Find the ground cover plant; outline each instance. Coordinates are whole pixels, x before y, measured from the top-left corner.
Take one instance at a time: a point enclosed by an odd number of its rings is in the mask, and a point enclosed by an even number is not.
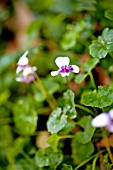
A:
[[[0,2],[0,84],[0,170],[113,170],[113,77],[113,11],[112,0],[47,0],[43,2],[39,0],[24,0],[22,1],[6,0]]]

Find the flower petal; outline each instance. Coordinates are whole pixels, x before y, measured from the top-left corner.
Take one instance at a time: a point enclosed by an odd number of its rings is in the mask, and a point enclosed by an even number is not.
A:
[[[17,74],[23,70],[23,68],[19,66],[18,66],[16,70],[16,74]]]
[[[110,124],[110,120],[109,116],[105,113],[103,113],[99,115],[94,118],[91,123],[93,125],[91,126],[97,127],[101,127],[108,126]]]
[[[113,109],[111,110],[110,110],[108,114],[109,114],[110,118],[113,119]]]
[[[108,126],[107,125],[107,129],[111,132],[113,132],[113,124],[112,124]]]
[[[69,76],[70,72],[66,73],[67,72],[61,73],[60,71],[61,76],[64,77]]]
[[[23,78],[22,77],[18,77],[17,76],[16,81],[21,82],[23,82]]]
[[[67,57],[57,57],[55,61],[56,65],[60,68],[63,66],[68,66],[70,61],[71,60]]]
[[[57,71],[52,71],[51,74],[51,76],[55,76],[59,74],[59,72]]]
[[[36,69],[37,68],[30,67],[28,67],[24,69],[23,72],[23,76],[26,76],[30,74],[33,74]],[[34,69],[35,69],[35,70],[34,71]]]
[[[78,66],[76,65],[71,65],[73,69],[72,72],[77,73],[79,73],[80,70]]]
[[[21,57],[18,62],[18,65],[27,65],[29,61],[27,57],[25,56],[29,53],[28,52],[27,50]]]

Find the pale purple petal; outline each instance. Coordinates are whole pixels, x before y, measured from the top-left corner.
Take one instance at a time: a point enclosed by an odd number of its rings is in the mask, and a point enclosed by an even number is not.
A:
[[[63,66],[68,66],[70,61],[71,60],[67,57],[57,57],[55,61],[56,65],[60,68]]]
[[[73,69],[72,72],[77,73],[79,73],[80,70],[78,66],[76,65],[71,65]]]
[[[23,76],[27,76],[27,75],[35,73],[33,72],[36,71],[37,68],[35,67],[28,67],[24,69],[23,72]]]
[[[91,126],[97,127],[101,127],[108,126],[110,124],[110,120],[109,116],[105,113],[103,113],[99,115],[94,118],[91,123],[93,125]]]
[[[110,118],[113,119],[113,109],[111,110],[110,110],[108,114],[109,114]]]
[[[16,74],[17,74],[23,70],[23,68],[19,66],[18,66],[16,70]]]
[[[51,74],[51,76],[55,76],[59,74],[59,71],[52,71]]]
[[[29,53],[28,52],[27,50],[21,57],[19,60],[17,64],[20,65],[27,65],[29,61],[27,57],[25,56]]]
[[[111,132],[113,132],[113,122],[111,125],[107,126],[107,129]]]

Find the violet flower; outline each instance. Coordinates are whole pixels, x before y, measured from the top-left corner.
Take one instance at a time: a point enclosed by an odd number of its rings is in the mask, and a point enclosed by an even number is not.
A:
[[[91,123],[93,125],[91,126],[98,127],[106,127],[108,131],[113,132],[113,108],[112,110],[108,111],[110,112],[102,113],[94,118]]]
[[[16,81],[28,83],[33,81],[35,78],[34,72],[38,69],[34,66],[35,67],[31,67],[28,65],[29,61],[27,57],[26,56],[28,53],[28,51],[26,51],[19,60],[17,64],[18,65],[16,70],[16,74],[19,76],[16,78]]]
[[[68,57],[57,57],[55,61],[55,62],[59,69],[57,70],[59,71],[52,71],[51,74],[53,76],[57,76],[55,75],[61,74],[62,77],[69,76],[70,72],[71,71],[75,73],[78,73],[79,71],[79,67],[75,65],[69,65],[70,60],[69,59]]]

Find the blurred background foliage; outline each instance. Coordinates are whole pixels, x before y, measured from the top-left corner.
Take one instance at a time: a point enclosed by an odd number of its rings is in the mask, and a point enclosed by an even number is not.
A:
[[[42,93],[33,83],[29,84],[19,83],[15,81],[15,76],[16,64],[20,56],[27,50],[29,51],[28,57],[31,65],[37,66],[37,72],[40,77],[45,88],[50,95],[54,95],[60,107],[63,107],[61,103],[63,99],[61,97],[63,93],[67,88],[65,79],[58,75],[57,77],[51,77],[50,72],[57,69],[54,61],[57,56],[67,56],[71,59],[71,64],[75,64],[83,68],[84,63],[90,58],[89,51],[89,46],[92,42],[92,40],[96,40],[98,36],[102,34],[103,29],[107,27],[113,28],[113,9],[112,0],[44,0],[1,0],[0,3],[0,170],[26,170],[47,169],[51,170],[55,169],[68,170],[72,170],[73,167],[88,158],[94,151],[94,147],[90,140],[90,139],[95,130],[90,128],[90,133],[85,144],[75,138],[70,145],[70,139],[68,139],[64,142],[57,136],[53,136],[54,142],[49,139],[48,143],[52,143],[53,148],[49,147],[45,147],[49,145],[45,142],[51,134],[47,130],[46,124],[49,116],[52,111]],[[83,81],[89,71],[93,69],[99,60],[95,59],[87,63],[84,67],[85,72],[77,78],[75,83],[75,75],[71,74],[69,78],[71,89],[76,96],[75,101],[80,104],[80,96],[85,89],[91,89],[91,84],[88,77],[87,81]],[[110,81],[110,76],[113,72],[112,51],[105,61],[103,58],[98,65],[93,71],[97,85],[108,85]],[[74,121],[70,120],[66,126],[58,134],[74,134],[76,130]],[[87,170],[91,168],[91,162],[83,168]],[[86,116],[83,121],[87,122],[91,118]],[[82,113],[78,108],[79,115],[77,119],[79,119]],[[86,153],[87,149],[87,154],[80,155],[83,150]],[[83,129],[83,124],[79,122],[78,123]],[[65,94],[73,96],[72,94]],[[80,140],[79,133],[78,135],[77,135]],[[59,150],[55,151],[57,147]],[[91,69],[89,67],[91,63]]]

